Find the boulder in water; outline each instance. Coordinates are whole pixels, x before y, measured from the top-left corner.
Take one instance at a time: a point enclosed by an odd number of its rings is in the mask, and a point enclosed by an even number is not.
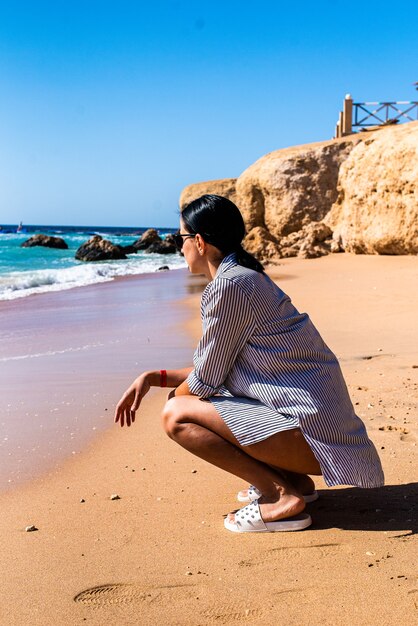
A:
[[[127,258],[125,253],[117,246],[108,240],[103,239],[100,235],[95,235],[79,247],[76,253],[75,257],[77,260],[89,262],[107,260],[118,260]]]
[[[148,249],[151,245],[155,243],[162,242],[161,238],[158,234],[157,230],[153,228],[149,228],[142,234],[140,238],[133,242],[132,246],[136,251]]]
[[[58,237],[41,234],[38,234],[31,237],[20,245],[22,248],[40,246],[51,248],[60,249],[68,249],[68,245],[62,238]]]
[[[174,243],[166,240],[163,240],[152,243],[145,251],[147,253],[170,254],[176,253],[177,249]]]

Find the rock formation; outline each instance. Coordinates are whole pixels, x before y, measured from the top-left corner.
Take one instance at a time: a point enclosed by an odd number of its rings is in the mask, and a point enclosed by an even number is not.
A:
[[[236,178],[229,178],[227,179],[213,180],[201,183],[192,184],[186,187],[182,192],[180,198],[180,207],[182,209],[193,200],[205,194],[213,194],[223,196],[228,198],[232,201],[237,204],[238,200],[236,196]]]
[[[248,233],[244,243],[248,250],[264,260],[282,256],[300,256],[309,258],[330,252],[345,251],[358,253],[397,254],[418,253],[418,121],[396,126],[385,127],[369,133],[357,133],[344,138],[279,150],[266,155],[245,170],[237,180],[213,181],[191,185],[182,192],[180,200],[181,209],[191,200],[205,193],[217,193],[227,196],[239,206],[243,215]]]
[[[134,242],[131,246],[125,246],[126,253],[137,252],[141,250],[148,253],[171,254],[177,251],[173,236],[169,234],[163,240],[159,235],[157,229],[151,228],[145,231],[139,239]]]
[[[276,239],[271,235],[267,229],[259,226],[256,226],[249,231],[243,243],[246,250],[251,254],[262,260],[273,260],[275,257],[280,256],[280,248]]]
[[[301,229],[312,221],[321,221],[327,214],[338,197],[337,188],[338,174],[340,165],[347,157],[358,138],[348,141],[332,141],[276,151],[263,157],[243,172],[237,181],[237,195],[240,207],[249,230],[257,226],[265,227],[277,239]]]
[[[27,240],[21,244],[21,247],[31,247],[40,246],[58,249],[68,249],[68,245],[62,238],[58,237],[41,234],[38,234],[31,237]]]
[[[174,254],[177,250],[175,244],[166,239],[158,242],[155,242],[148,247],[145,251],[147,253],[170,254]]]
[[[169,233],[165,238],[155,242],[150,245],[146,250],[147,253],[172,254],[177,253],[177,248],[175,243],[174,236]]]
[[[322,222],[311,222],[298,231],[294,232],[280,240],[280,257],[287,257],[298,256],[304,258],[314,258],[328,254],[330,252],[337,252],[341,251],[340,247],[332,239],[332,230]]]
[[[367,132],[365,139],[354,148],[340,168],[338,186],[338,197],[325,221],[334,230],[334,239],[339,239],[344,250],[355,253],[380,254],[418,254],[418,122],[413,122],[383,129],[371,136]]]
[[[76,260],[92,262],[95,261],[126,259],[126,254],[117,246],[108,240],[104,239],[99,235],[95,235],[79,247],[75,255]]]
[[[135,241],[132,245],[135,251],[143,250],[147,248],[152,244],[163,241],[159,235],[158,236],[158,231],[153,228],[149,228],[142,234],[140,238]]]

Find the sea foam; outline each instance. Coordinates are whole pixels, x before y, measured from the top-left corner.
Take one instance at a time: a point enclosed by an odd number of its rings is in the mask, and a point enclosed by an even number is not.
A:
[[[185,260],[178,255],[138,255],[125,261],[98,262],[90,264],[81,264],[66,268],[29,270],[17,272],[9,272],[0,276],[0,300],[10,300],[36,294],[62,290],[110,281],[117,277],[154,272],[161,266],[165,265],[172,269],[185,268]]]

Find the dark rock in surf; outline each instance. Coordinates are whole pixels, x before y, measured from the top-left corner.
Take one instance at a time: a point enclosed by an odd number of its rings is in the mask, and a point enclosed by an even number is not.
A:
[[[38,234],[31,237],[20,245],[22,248],[40,246],[51,248],[60,249],[68,249],[68,245],[62,238],[58,237],[45,235],[41,234]]]
[[[122,248],[124,252],[128,254],[139,251],[144,251],[148,253],[167,254],[172,254],[176,252],[176,247],[173,235],[169,234],[163,240],[158,234],[158,230],[151,228],[145,231],[139,239],[134,242],[131,246],[126,246]]]
[[[150,228],[143,233],[140,238],[133,242],[132,246],[136,251],[148,249],[152,244],[163,241],[159,235],[158,236],[158,232],[155,228]]]
[[[145,252],[147,253],[170,254],[174,254],[177,250],[175,244],[170,242],[166,240],[161,240],[160,242],[156,241],[146,248]]]
[[[164,241],[168,243],[169,243],[175,247],[176,247],[175,238],[173,234],[169,234],[165,237]],[[179,232],[178,230],[177,233]]]
[[[126,246],[121,245],[117,245],[120,251],[127,255],[128,254],[134,254],[138,251],[137,250],[133,245],[124,245]]]
[[[75,255],[76,259],[81,261],[90,262],[106,260],[119,260],[127,258],[125,253],[117,246],[108,240],[103,239],[100,235],[95,235],[79,247]]]

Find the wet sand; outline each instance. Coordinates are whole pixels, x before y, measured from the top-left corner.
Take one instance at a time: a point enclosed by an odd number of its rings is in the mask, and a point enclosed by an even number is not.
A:
[[[380,453],[386,476],[386,486],[380,489],[326,488],[321,478],[316,480],[321,499],[308,507],[315,524],[303,532],[235,536],[223,529],[223,515],[236,507],[235,494],[243,482],[195,458],[169,440],[161,431],[159,415],[166,391],[155,389],[145,400],[132,429],[107,428],[84,444],[76,455],[60,456],[51,470],[0,495],[0,566],[3,576],[0,621],[12,625],[79,624],[147,625],[154,622],[172,624],[300,624],[358,625],[415,623],[418,604],[418,585],[415,566],[418,490],[416,480],[418,358],[416,321],[418,264],[416,258],[335,255],[315,260],[286,259],[270,272],[301,310],[307,310],[327,342],[339,356],[354,403]],[[139,355],[145,340],[140,328],[118,344],[106,343],[113,376],[106,375],[105,349],[93,360],[88,350],[72,353],[74,371],[80,368],[86,376],[85,359],[98,364],[82,395],[84,406],[78,407],[80,421],[111,406],[143,363],[132,361],[132,351]],[[200,284],[184,274],[178,304],[161,305],[158,319],[152,315],[157,367],[183,365],[199,333],[198,307]],[[120,303],[119,282],[92,288],[88,310],[106,286],[109,316],[115,309],[123,318],[104,333],[107,343],[121,338],[120,328],[129,329],[138,322],[136,281],[122,281],[125,296]],[[174,323],[168,344],[159,339],[169,320]],[[54,380],[58,394],[64,389],[58,375]],[[39,530],[24,532],[31,523]],[[25,380],[31,390],[29,368]]]
[[[77,455],[98,433],[109,427],[114,404],[126,384],[144,369],[161,367],[161,355],[165,354],[176,367],[191,357],[192,341],[181,328],[181,322],[186,318],[186,308],[180,304],[193,284],[186,269],[176,271],[122,278],[112,282],[0,303],[0,374],[1,386],[0,409],[0,490],[19,484],[53,467],[70,455]]]

